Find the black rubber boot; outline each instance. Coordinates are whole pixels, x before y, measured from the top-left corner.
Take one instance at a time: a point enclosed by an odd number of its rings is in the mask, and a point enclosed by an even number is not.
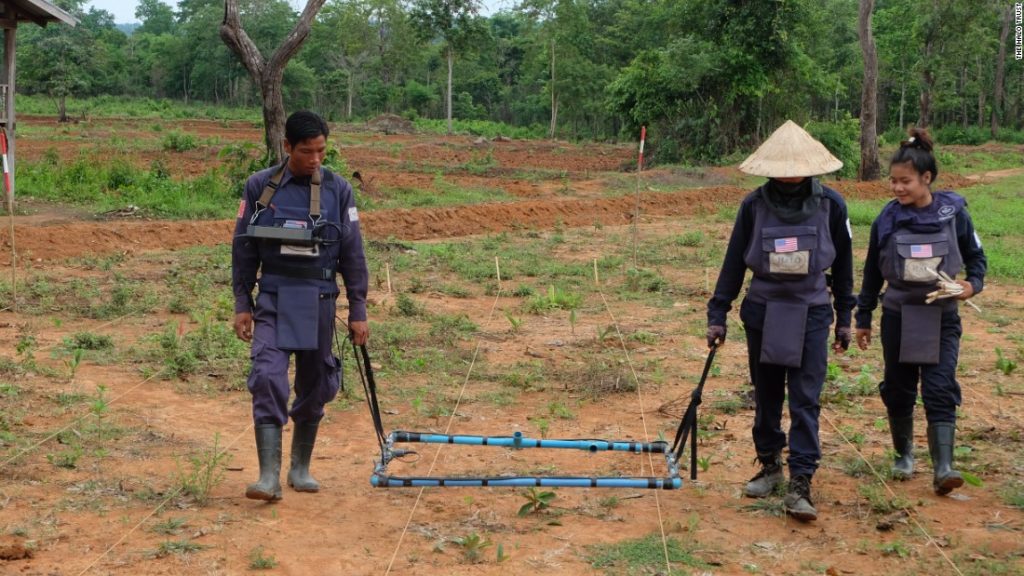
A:
[[[282,454],[282,427],[272,424],[259,424],[254,427],[260,471],[260,477],[256,483],[248,485],[246,491],[246,498],[268,501],[276,501],[282,499],[282,490],[279,479]]]
[[[291,464],[287,480],[288,485],[298,492],[319,492],[320,484],[310,475],[309,470],[312,453],[318,430],[318,423],[295,423],[291,451]]]
[[[933,486],[937,495],[944,495],[950,493],[953,489],[961,487],[964,481],[960,473],[952,468],[953,454],[955,442],[955,424],[951,422],[931,423],[928,427],[928,442],[934,470]]]
[[[903,417],[889,417],[889,424],[894,448],[896,455],[894,463],[891,469],[893,479],[906,480],[913,476],[914,468],[913,443],[913,415]]]

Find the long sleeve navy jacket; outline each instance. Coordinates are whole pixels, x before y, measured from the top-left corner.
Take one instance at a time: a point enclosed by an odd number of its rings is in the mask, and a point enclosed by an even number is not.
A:
[[[739,209],[713,295],[708,304],[707,317],[709,326],[726,326],[726,317],[742,287],[747,267],[743,257],[751,240],[754,224],[754,212],[753,203],[759,198],[755,190],[744,199]],[[823,202],[831,202],[829,214],[829,226],[832,242],[835,248],[836,256],[830,268],[832,278],[831,287],[837,327],[849,327],[855,300],[853,293],[853,271],[851,247],[852,243],[846,204],[839,193],[823,185]]]

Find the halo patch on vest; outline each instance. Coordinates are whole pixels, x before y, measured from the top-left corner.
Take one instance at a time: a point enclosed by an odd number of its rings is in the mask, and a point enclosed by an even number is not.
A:
[[[945,205],[939,208],[938,213],[940,220],[947,220],[955,215],[956,207],[951,205]]]
[[[350,222],[355,222],[359,221],[358,211],[356,207],[351,207],[347,209]]]

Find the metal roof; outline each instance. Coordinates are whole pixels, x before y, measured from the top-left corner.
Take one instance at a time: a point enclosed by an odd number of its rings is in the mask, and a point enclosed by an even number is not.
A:
[[[0,0],[0,4],[3,8],[3,13],[0,17],[5,25],[11,22],[33,22],[43,27],[50,22],[61,22],[73,26],[77,24],[78,20],[67,12],[46,0]]]

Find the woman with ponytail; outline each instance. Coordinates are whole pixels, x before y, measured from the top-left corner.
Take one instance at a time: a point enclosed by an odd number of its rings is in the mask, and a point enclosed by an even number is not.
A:
[[[988,263],[962,196],[950,191],[931,191],[938,173],[931,140],[926,130],[913,128],[890,162],[890,186],[895,197],[883,209],[872,225],[855,322],[857,344],[863,351],[871,344],[873,314],[882,288],[881,342],[884,360],[884,376],[879,388],[887,412],[896,458],[891,470],[895,479],[909,479],[914,472],[913,423],[919,383],[927,422],[927,438],[934,472],[933,489],[941,496],[963,485],[963,477],[952,467],[957,408],[961,402],[961,390],[955,378],[962,330],[957,300],[965,300],[982,291]]]

